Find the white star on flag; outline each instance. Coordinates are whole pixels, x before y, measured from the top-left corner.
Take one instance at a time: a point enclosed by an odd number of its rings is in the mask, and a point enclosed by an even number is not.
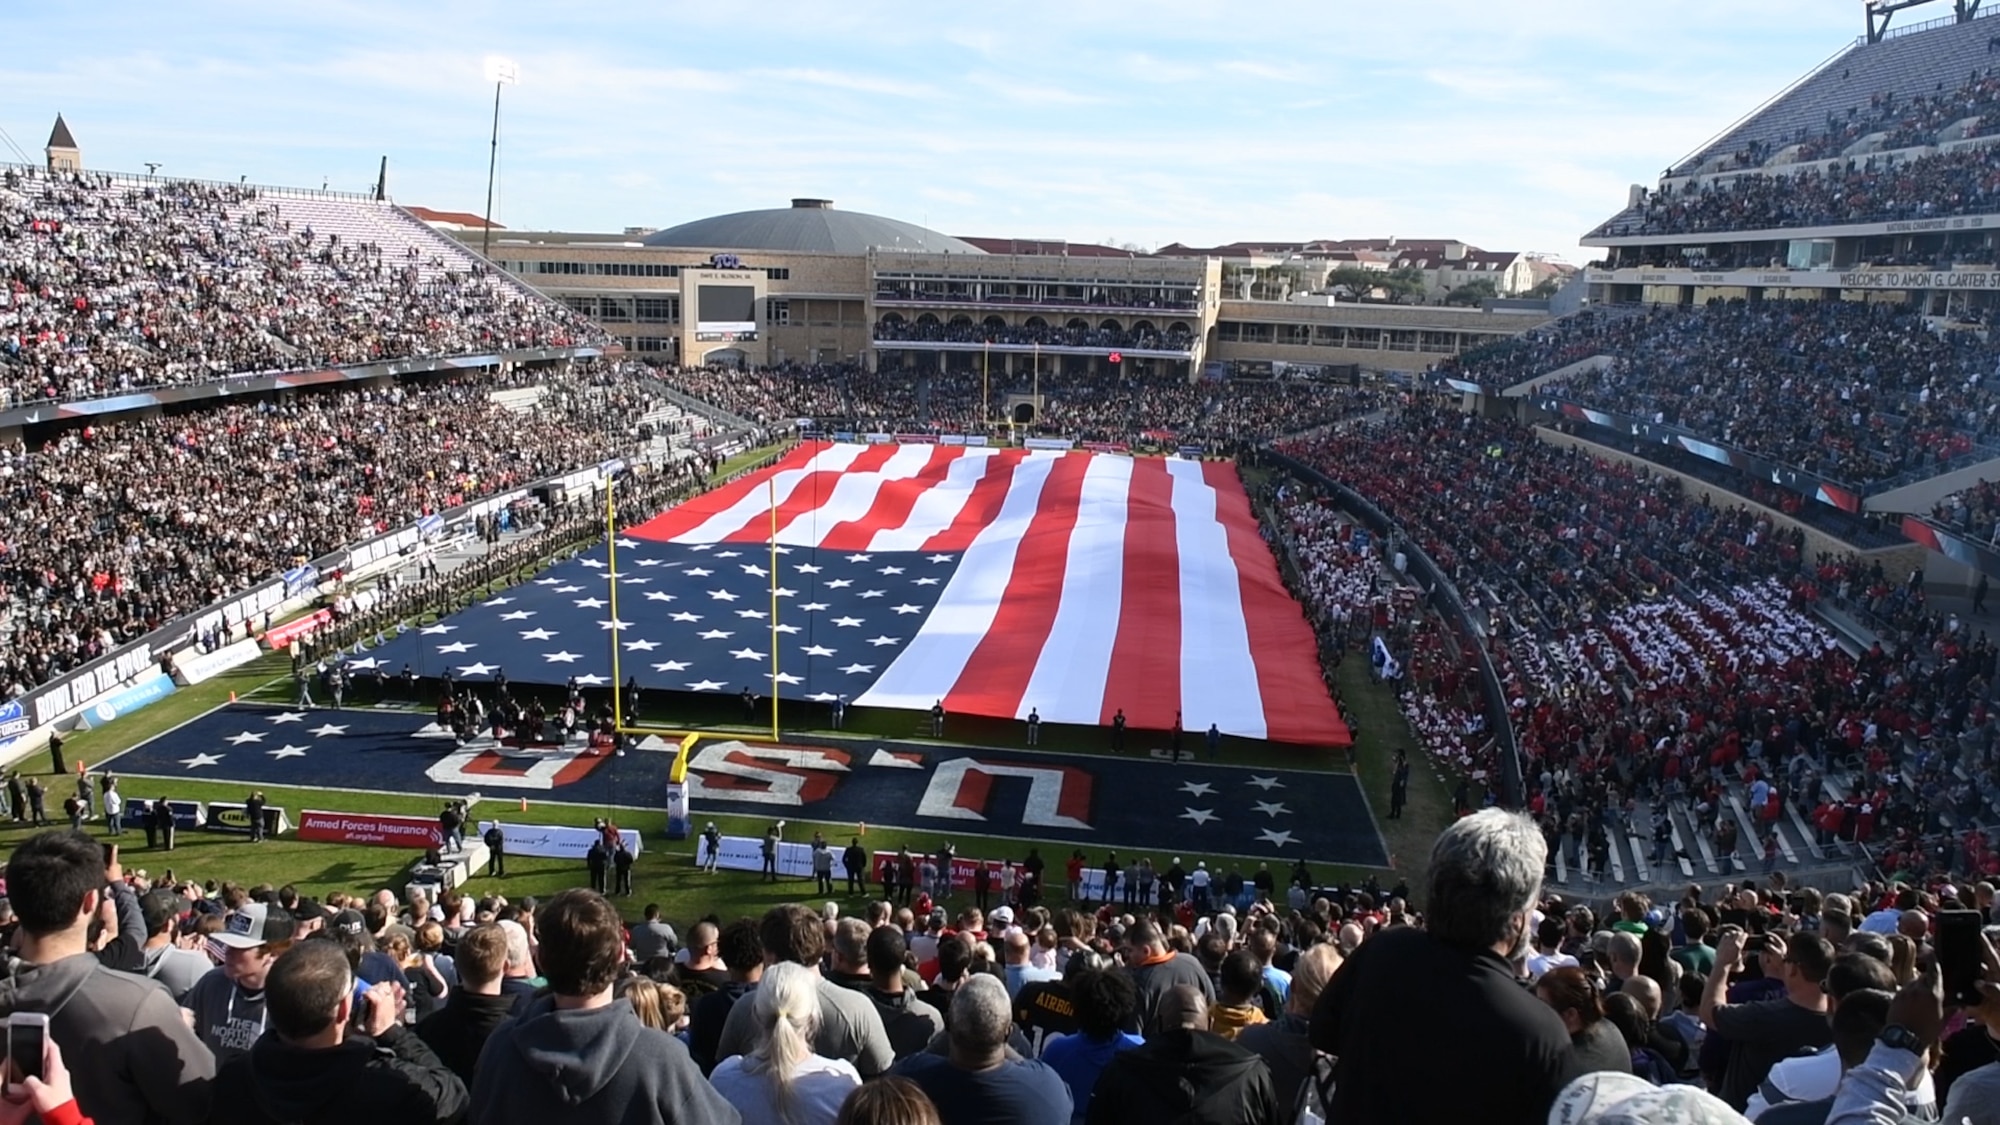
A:
[[[1258,787],[1267,792],[1274,788],[1284,788],[1284,784],[1275,777],[1265,777],[1254,775],[1245,783]]]
[[[463,642],[454,642],[450,644],[438,646],[436,650],[439,654],[462,654],[477,646],[473,643]]]
[[[598,686],[608,682],[606,677],[593,673],[587,673],[576,677],[579,686]]]
[[[599,620],[600,629],[616,632],[621,632],[630,627],[632,623],[619,619]]]
[[[500,615],[499,619],[503,621],[515,621],[524,620],[536,615],[536,611],[528,610],[514,611]]]
[[[733,636],[733,632],[729,631],[715,630],[709,630],[698,634],[701,639],[726,639]]]
[[[937,585],[941,580],[933,577],[922,577],[914,580],[914,585],[923,586]]]
[[[655,567],[661,565],[660,560],[648,558],[637,560],[636,565],[640,567]]]
[[[576,654],[564,650],[553,653],[543,653],[544,660],[551,663],[573,663],[581,658],[581,654]]]
[[[721,681],[707,680],[687,683],[688,690],[699,691],[711,691],[723,689],[724,685]]]
[[[487,606],[501,606],[511,604],[515,599],[503,596],[490,599],[483,604]]]
[[[828,603],[818,602],[808,602],[796,607],[805,612],[816,612],[829,608]]]
[[[851,580],[845,579],[835,579],[827,582],[825,586],[829,589],[840,589],[849,587],[853,584]]]
[[[715,600],[726,602],[731,602],[739,600],[739,596],[725,589],[714,590],[708,591],[710,597]]]
[[[179,760],[182,765],[190,769],[213,765],[219,763],[225,755],[217,754],[199,753],[192,757]]]
[[[697,622],[703,619],[701,615],[683,611],[670,615],[670,619],[677,622]]]
[[[223,740],[235,745],[250,743],[261,742],[265,736],[263,733],[253,732],[243,732]]]
[[[865,599],[879,598],[885,596],[885,591],[879,590],[868,590],[860,593],[858,597]]]
[[[1189,781],[1181,783],[1179,790],[1190,795],[1198,796],[1209,795],[1215,792],[1215,787],[1206,782],[1197,782]]]
[[[642,639],[638,640],[623,642],[626,651],[651,651],[659,647],[659,642]]]
[[[689,666],[688,662],[671,660],[653,664],[654,670],[661,672],[676,672],[684,670]]]
[[[904,568],[892,566],[885,566],[878,569],[878,573],[886,576],[895,575],[900,575],[904,573]]]
[[[580,585],[570,584],[557,587],[554,592],[561,594],[580,592],[585,588]]]
[[[519,634],[523,640],[541,640],[550,639],[558,635],[558,632],[540,628],[524,631]]]
[[[855,663],[838,669],[845,674],[865,674],[872,673],[875,666],[866,664]]]
[[[794,634],[800,632],[800,627],[795,625],[781,623],[772,626],[772,630],[777,633],[788,634]]]
[[[805,563],[795,567],[795,572],[802,574],[820,574],[823,568],[813,564]]]
[[[790,685],[794,685],[802,682],[802,678],[790,673],[781,672],[772,677],[776,682]]]
[[[767,577],[769,573],[767,570],[754,564],[740,564],[742,570],[744,574],[757,577]]]
[[[739,618],[748,619],[763,619],[766,615],[764,611],[752,609],[735,610],[734,612]]]
[[[922,612],[922,607],[912,604],[906,603],[893,607],[894,612],[900,615],[917,614]]]
[[[1197,809],[1190,807],[1185,807],[1185,812],[1176,818],[1193,820],[1199,826],[1204,826],[1208,821],[1221,819],[1210,809]]]
[[[291,757],[305,756],[307,752],[307,747],[290,744],[265,752],[275,759],[280,760]]]
[[[544,577],[546,578],[535,579],[533,584],[551,586],[559,584],[562,580],[551,577]]]
[[[846,557],[846,561],[856,563],[870,561],[873,556],[863,553],[852,554]]]
[[[314,729],[308,733],[315,737],[323,737],[339,735],[344,735],[348,728],[348,724],[332,724],[328,723]]]
[[[424,627],[419,630],[420,635],[444,635],[459,628],[453,625],[439,623]]]
[[[585,608],[592,609],[605,607],[608,603],[602,599],[591,597],[592,598],[578,599],[574,601],[574,605],[578,608]]]
[[[788,598],[796,595],[796,591],[786,587],[781,586],[772,591],[773,595],[780,598]]]
[[[626,577],[621,575],[617,578],[620,585],[629,586],[637,586],[650,584],[653,579],[646,577]]]
[[[287,711],[268,716],[268,721],[277,724],[296,722],[301,722],[305,716],[304,712]]]
[[[853,627],[863,625],[863,619],[851,617],[840,617],[833,620],[833,624],[838,627]]]
[[[1290,811],[1283,802],[1263,802],[1255,802],[1258,811],[1268,816],[1289,815]]]
[[[1266,842],[1282,847],[1292,842],[1294,833],[1288,831],[1280,831],[1267,829],[1260,832],[1258,837],[1261,842]]]
[[[868,642],[871,646],[880,647],[887,645],[893,645],[899,643],[899,639],[886,635],[882,635],[870,639]]]
[[[954,556],[950,554],[935,554],[928,557],[928,561],[934,564],[939,563],[945,563],[953,561]]]
[[[731,655],[737,659],[760,660],[764,658],[766,654],[750,648],[746,647],[738,650],[731,650]]]
[[[644,598],[649,601],[671,602],[676,600],[675,596],[664,591],[647,591]]]
[[[462,666],[458,670],[459,674],[464,676],[481,675],[489,675],[499,670],[500,665],[490,665],[482,662]]]
[[[819,645],[802,646],[802,652],[811,657],[832,657],[837,650]]]
[[[627,538],[622,537],[615,540],[615,545],[621,548],[632,549],[638,548],[641,544],[637,541]]]
[[[684,572],[688,577],[704,578],[712,575],[714,572],[705,568],[690,568]]]
[[[606,565],[605,561],[591,558],[582,561],[583,566],[595,569],[603,569]]]
[[[713,550],[713,544],[704,543],[690,546],[688,549],[695,552],[705,552]]]
[[[815,693],[807,697],[809,701],[818,702],[835,702],[839,697],[833,693],[827,692]]]
[[[716,552],[714,557],[719,558],[729,558],[740,557],[741,552],[730,550],[726,551]]]

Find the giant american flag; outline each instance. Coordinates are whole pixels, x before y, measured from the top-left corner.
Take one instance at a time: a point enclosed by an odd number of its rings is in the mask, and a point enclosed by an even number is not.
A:
[[[369,655],[391,669],[408,659],[423,673],[484,679],[503,665],[516,681],[608,683],[611,639],[621,645],[619,673],[654,689],[698,692],[777,691],[790,698],[926,711],[939,701],[952,713],[1103,726],[1121,709],[1135,730],[1185,729],[1311,745],[1345,745],[1350,737],[1320,677],[1313,632],[1282,581],[1233,466],[1225,462],[951,445],[808,442],[763,471],[724,485],[623,533],[614,559],[603,549]],[[618,617],[610,617],[606,587],[617,566]],[[774,510],[777,571],[771,571]]]

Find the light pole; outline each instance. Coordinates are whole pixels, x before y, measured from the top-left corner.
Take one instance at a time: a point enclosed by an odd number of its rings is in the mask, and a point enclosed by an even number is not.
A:
[[[490,257],[491,212],[496,166],[501,91],[504,86],[517,83],[519,76],[518,64],[512,60],[501,56],[489,56],[485,63],[485,77],[495,85],[495,91],[485,210],[482,229],[482,257]]]

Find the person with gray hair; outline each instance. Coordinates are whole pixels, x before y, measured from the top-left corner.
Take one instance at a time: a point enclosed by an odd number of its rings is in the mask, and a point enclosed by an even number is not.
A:
[[[923,1052],[899,1061],[891,1072],[914,1082],[934,1102],[945,1125],[1010,1125],[1017,1122],[1067,1122],[1074,1108],[1068,1087],[1054,1070],[1038,1060],[1022,1059],[1006,1047],[1013,1024],[1011,1004],[1003,984],[991,975],[973,974],[953,993],[947,1017],[948,1054],[942,1056]]]
[[[1570,1039],[1559,1016],[1522,988],[1514,965],[1526,947],[1546,859],[1546,842],[1531,818],[1492,807],[1455,821],[1434,843],[1424,904],[1427,928],[1387,927],[1359,946],[1335,974],[1313,1007],[1310,1034],[1313,1047],[1337,1057],[1331,1119],[1345,1121],[1429,1121],[1542,1122],[1575,1065]]]

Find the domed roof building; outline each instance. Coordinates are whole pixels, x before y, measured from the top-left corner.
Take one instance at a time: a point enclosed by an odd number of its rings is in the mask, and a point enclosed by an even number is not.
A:
[[[835,210],[828,199],[796,198],[789,208],[746,211],[702,218],[650,234],[643,239],[644,246],[782,253],[812,253],[862,256],[875,249],[983,255],[984,251],[966,241],[908,222],[870,214]]]

